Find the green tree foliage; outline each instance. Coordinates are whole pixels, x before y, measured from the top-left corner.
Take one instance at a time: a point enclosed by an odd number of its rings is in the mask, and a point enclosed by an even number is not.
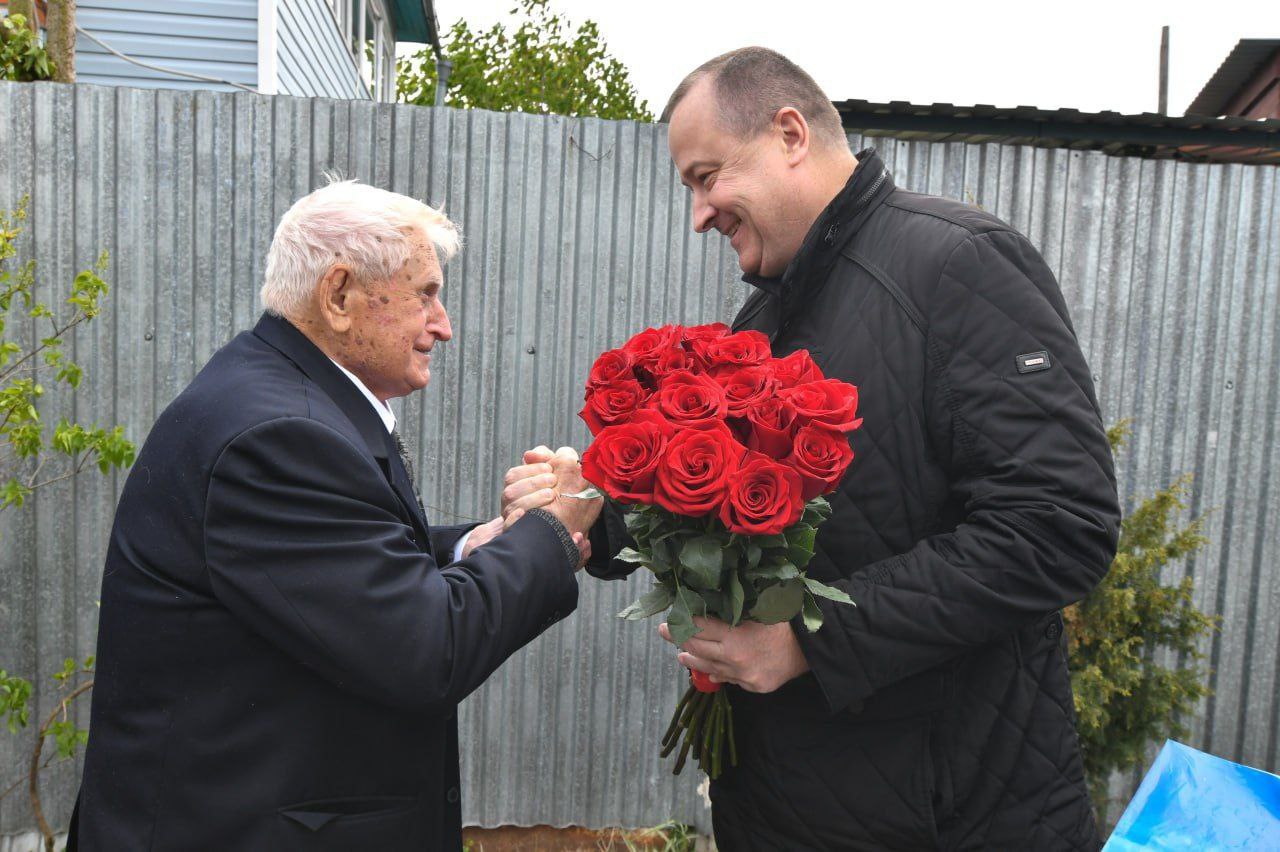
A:
[[[548,0],[519,0],[519,7],[511,10],[512,16],[523,12],[524,21],[511,32],[502,22],[485,31],[473,30],[463,19],[455,23],[446,37],[442,52],[454,65],[447,84],[447,105],[451,107],[652,121],[647,102],[639,100],[626,66],[609,54],[596,23],[588,20],[573,31],[564,17],[548,8]],[[435,105],[436,70],[433,52],[428,48],[397,63],[397,92],[399,101],[421,105]]]
[[[1117,554],[1105,579],[1085,600],[1067,609],[1071,676],[1086,771],[1095,805],[1105,818],[1109,774],[1139,765],[1150,742],[1187,734],[1180,721],[1208,692],[1198,641],[1215,628],[1216,620],[1198,610],[1192,602],[1193,580],[1188,576],[1175,585],[1163,585],[1159,576],[1164,565],[1186,558],[1208,542],[1202,533],[1202,517],[1179,524],[1190,476],[1184,476],[1141,503],[1124,519]],[[1126,420],[1107,432],[1114,452],[1120,448],[1130,432]],[[1158,658],[1172,661],[1172,667],[1158,663]]]
[[[56,71],[55,64],[46,51],[39,38],[38,34],[28,27],[24,16],[15,14],[0,18],[0,79],[23,82],[52,79]]]
[[[106,265],[105,252],[94,268],[76,274],[61,305],[52,308],[36,298],[36,267],[34,261],[16,265],[17,245],[25,218],[25,197],[13,212],[0,211],[0,513],[21,509],[36,490],[75,476],[93,466],[103,474],[133,464],[135,447],[124,436],[122,427],[85,426],[62,416],[49,430],[49,413],[42,410],[41,399],[46,391],[37,374],[42,371],[51,382],[78,389],[85,377],[84,370],[69,357],[66,345],[74,328],[97,317],[109,288],[102,278]],[[76,726],[68,711],[71,702],[92,688],[93,658],[78,664],[68,657],[63,670],[55,674],[59,701],[37,730],[31,760],[20,779],[0,791],[0,798],[25,785],[47,849],[52,851],[54,832],[43,816],[36,775],[50,759],[71,757],[87,740],[88,732]],[[32,683],[0,668],[0,719],[12,734],[29,725]],[[46,738],[57,747],[43,764],[41,758]]]

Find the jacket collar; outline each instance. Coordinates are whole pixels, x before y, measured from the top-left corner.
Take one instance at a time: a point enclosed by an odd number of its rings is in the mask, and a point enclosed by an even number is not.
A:
[[[748,318],[748,313],[754,313],[773,297],[779,302],[779,328],[786,323],[809,288],[820,285],[843,248],[896,186],[874,148],[866,148],[856,155],[858,165],[843,188],[819,215],[807,233],[800,248],[781,276],[773,278],[751,275],[743,275],[743,281],[764,292],[748,301],[735,326]]]
[[[256,336],[279,351],[293,363],[327,395],[343,412],[359,433],[375,458],[385,461],[392,451],[391,438],[381,418],[360,391],[323,352],[292,324],[283,318],[264,313],[253,331]]]

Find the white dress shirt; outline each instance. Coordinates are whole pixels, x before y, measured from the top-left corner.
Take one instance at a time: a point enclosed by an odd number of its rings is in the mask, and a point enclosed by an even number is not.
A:
[[[366,398],[382,420],[389,434],[394,431],[397,422],[394,413],[384,401],[378,399],[356,375],[331,358],[330,359]],[[461,559],[465,545],[471,532],[467,531],[456,543],[453,552],[453,562]]]

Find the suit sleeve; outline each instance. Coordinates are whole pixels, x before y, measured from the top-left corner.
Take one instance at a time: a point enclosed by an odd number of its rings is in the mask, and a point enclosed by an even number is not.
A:
[[[977,646],[1006,639],[1011,632],[1084,597],[1104,577],[1116,550],[1119,514],[1111,455],[1089,374],[1054,276],[1028,241],[1016,233],[998,232],[968,238],[951,253],[928,305],[930,374],[923,388],[931,441],[965,513],[956,529],[924,539],[907,552],[873,563],[839,585],[856,601],[856,608],[819,601],[827,623],[816,634],[796,629],[803,651],[834,713],[899,680],[934,667]],[[1050,368],[1020,373],[1018,355],[1047,351]]]
[[[577,607],[576,575],[555,529],[546,519],[531,515],[464,560],[442,569],[416,546],[412,529],[399,520],[395,495],[372,460],[329,427],[305,418],[280,418],[242,433],[225,448],[213,469],[206,503],[205,546],[208,571],[215,595],[239,619],[273,645],[343,689],[396,708],[446,711],[481,684],[507,657]]]

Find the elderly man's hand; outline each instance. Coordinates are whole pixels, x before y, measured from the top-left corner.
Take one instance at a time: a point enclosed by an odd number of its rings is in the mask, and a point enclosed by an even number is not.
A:
[[[548,447],[540,446],[524,453],[523,465],[511,468],[505,476],[501,510],[505,528],[510,526],[531,509],[544,508],[558,518],[571,532],[580,554],[578,569],[591,557],[591,547],[587,532],[601,511],[603,499],[584,500],[560,496],[580,492],[590,486],[582,478],[577,453],[571,448],[563,447],[553,453]]]
[[[501,516],[475,527],[469,532],[461,553],[462,558],[469,556],[472,551],[497,537],[504,529],[504,519]]]
[[[524,464],[509,469],[504,478],[504,488],[501,498],[501,514],[507,528],[529,510],[549,506],[556,498],[556,486],[558,479],[550,463],[554,456],[551,450],[542,445],[523,454]]]
[[[685,666],[708,674],[713,682],[725,682],[735,684],[750,692],[763,693],[773,692],[789,681],[810,669],[789,623],[763,624],[756,622],[744,622],[735,627],[713,618],[694,617],[694,624],[703,629],[683,645],[677,660]],[[661,637],[671,643],[672,639],[667,623],[661,623],[658,628]]]

